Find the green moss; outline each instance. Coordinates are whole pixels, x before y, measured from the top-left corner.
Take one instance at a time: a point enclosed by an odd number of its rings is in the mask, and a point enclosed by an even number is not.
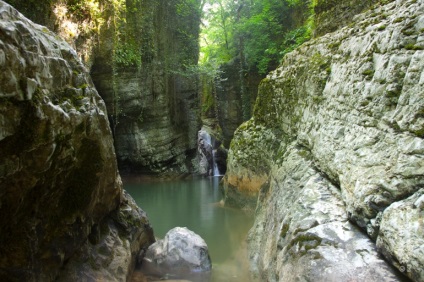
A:
[[[298,251],[292,250],[291,251],[292,254],[302,256],[309,252],[308,251],[317,247],[321,245],[322,239],[316,235],[312,234],[304,233],[298,235],[289,242],[288,248],[290,249],[294,246],[298,246]]]
[[[418,137],[423,138],[424,138],[424,127],[422,128],[414,131],[414,132]]]
[[[400,18],[396,18],[393,22],[394,23],[399,23],[403,21],[404,19],[404,17],[398,17]]]
[[[207,90],[209,89],[206,84],[205,82],[203,85],[204,88],[202,94],[202,114],[205,115],[213,109],[215,105],[215,100],[212,94]]]
[[[283,225],[281,229],[280,236],[280,237],[285,238],[289,229],[290,225],[286,223],[284,224]]]
[[[413,29],[405,29],[401,31],[403,32],[402,33],[407,36],[410,36],[414,34],[415,32],[415,30]]]
[[[382,25],[377,28],[378,31],[382,31],[386,29],[386,25]]]
[[[267,115],[273,112],[270,108],[273,104],[273,98],[274,94],[272,85],[269,79],[267,78],[266,78],[261,81],[261,83],[259,87],[259,93],[254,109],[254,113],[255,119],[259,122],[261,122],[266,123],[268,119],[267,120]]]
[[[407,44],[404,48],[408,50],[423,50],[424,48],[420,46],[413,44]]]
[[[363,71],[362,74],[363,75],[370,79],[374,74],[374,70],[371,69],[367,69]]]
[[[315,95],[312,97],[314,104],[319,104],[325,100],[326,99],[322,96],[319,96]]]
[[[89,85],[85,83],[80,85],[77,87],[77,88],[85,90]]]
[[[328,45],[329,48],[332,49],[336,49],[341,45],[341,41],[337,42],[335,42]]]
[[[314,66],[322,70],[324,70],[328,68],[329,66],[329,60],[325,57],[320,54],[322,53],[316,52],[311,57],[311,61],[313,65]]]

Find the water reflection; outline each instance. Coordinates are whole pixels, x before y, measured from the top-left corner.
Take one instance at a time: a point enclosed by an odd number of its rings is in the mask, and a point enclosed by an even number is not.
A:
[[[144,181],[124,180],[124,187],[134,198],[139,206],[147,213],[154,230],[156,237],[163,238],[167,231],[176,226],[186,227],[198,234],[205,240],[208,245],[213,265],[212,281],[249,281],[245,240],[247,233],[253,222],[252,217],[239,210],[224,208],[220,205],[221,195],[219,188],[220,178],[216,177],[175,181]]]

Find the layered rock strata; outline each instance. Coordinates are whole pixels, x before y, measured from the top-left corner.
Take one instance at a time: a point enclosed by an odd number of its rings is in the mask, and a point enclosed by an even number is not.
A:
[[[264,76],[254,72],[248,72],[245,70],[241,70],[240,58],[236,58],[231,61],[220,66],[221,73],[219,79],[215,81],[215,98],[216,115],[219,125],[222,130],[224,148],[229,148],[230,143],[234,135],[235,130],[245,121],[251,117],[252,113],[252,107],[256,98],[259,83]]]
[[[0,281],[52,281],[60,277],[63,269],[67,269],[76,277],[109,277],[108,281],[124,281],[132,272],[138,250],[149,245],[154,239],[147,220],[139,209],[132,204],[128,196],[123,196],[122,185],[118,172],[112,137],[104,103],[96,91],[86,69],[73,49],[46,28],[32,23],[5,2],[0,1],[0,113],[0,231]],[[121,252],[125,253],[125,259],[117,263],[110,256],[97,267],[96,262],[90,265],[90,258],[95,256],[93,249],[99,249],[99,253],[118,252],[108,241],[119,243],[116,236],[122,241]]]
[[[176,175],[193,171],[193,161],[196,157],[197,133],[201,126],[200,115],[200,99],[198,94],[199,82],[194,70],[199,56],[198,38],[200,21],[200,0],[191,1],[179,0],[160,0],[76,1],[42,0],[37,2],[22,0],[9,0],[12,4],[30,18],[41,24],[46,25],[73,46],[90,71],[97,90],[105,102],[114,138],[118,162],[121,172],[128,172],[152,174],[164,173]]]
[[[198,96],[198,78],[186,67],[197,65],[199,49],[197,40],[199,32],[200,14],[195,8],[197,1],[189,5],[178,0],[168,1],[160,1],[142,0],[133,2],[132,6],[127,6],[127,10],[124,26],[128,33],[128,37],[134,40],[135,52],[140,53],[138,66],[128,62],[120,62],[115,57],[119,42],[110,43],[117,32],[113,26],[103,28],[100,33],[100,41],[91,72],[95,85],[106,104],[113,131],[118,161],[121,171],[141,173],[159,173],[178,174],[192,172],[192,161],[196,157],[197,145],[197,132],[200,128],[200,100]],[[177,10],[183,6],[185,11]]]
[[[365,13],[356,16],[352,24],[334,33],[328,34],[307,43],[285,57],[281,66],[262,81],[252,119],[238,128],[231,146],[225,184],[227,203],[253,209],[257,199],[257,217],[250,236],[251,260],[256,274],[267,280],[293,281],[300,278],[338,281],[359,275],[366,281],[386,281],[383,276],[396,280],[395,274],[378,256],[376,250],[395,268],[415,281],[424,281],[422,190],[424,183],[424,118],[422,114],[424,109],[424,2],[409,0],[377,5]],[[361,231],[367,233],[368,237],[362,235]]]

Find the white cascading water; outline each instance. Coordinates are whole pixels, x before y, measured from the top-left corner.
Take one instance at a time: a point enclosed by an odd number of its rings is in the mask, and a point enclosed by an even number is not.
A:
[[[221,176],[218,166],[215,160],[215,156],[216,150],[213,149],[212,152],[213,168],[213,176]]]
[[[212,166],[211,168],[209,162],[207,162],[208,166],[208,173],[210,169],[211,170],[209,174],[207,175],[214,176],[219,176],[221,175],[217,164],[215,160],[216,149],[215,151],[214,148],[214,143],[215,143],[210,134],[203,128],[199,131],[198,135],[199,141],[199,145],[203,140],[203,149],[200,145],[199,147],[199,152],[202,153],[202,154],[205,159],[207,154],[202,150],[207,150],[210,154],[212,157]]]

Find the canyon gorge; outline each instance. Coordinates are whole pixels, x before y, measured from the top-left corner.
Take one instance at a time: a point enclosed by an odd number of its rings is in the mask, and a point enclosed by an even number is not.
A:
[[[121,177],[140,175],[174,181],[199,175],[206,177],[221,177],[222,209],[238,209],[255,216],[246,240],[252,281],[424,281],[424,0],[380,0],[340,1],[328,0],[258,1],[263,18],[253,16],[255,6],[247,1],[155,0],[52,0],[48,1],[0,0],[0,255],[0,281],[130,281],[136,265],[140,264],[146,251],[156,240],[147,215],[124,189]],[[215,43],[212,31],[204,38],[205,29],[213,25],[217,18],[226,36],[223,49],[208,51],[206,43]],[[285,26],[270,37],[259,38],[255,27],[269,23]],[[259,62],[259,43],[275,40],[280,42],[261,50],[270,57]],[[208,56],[215,60],[213,69],[199,63]],[[248,30],[251,37],[237,34],[236,28]],[[223,11],[225,5],[234,10]]]

